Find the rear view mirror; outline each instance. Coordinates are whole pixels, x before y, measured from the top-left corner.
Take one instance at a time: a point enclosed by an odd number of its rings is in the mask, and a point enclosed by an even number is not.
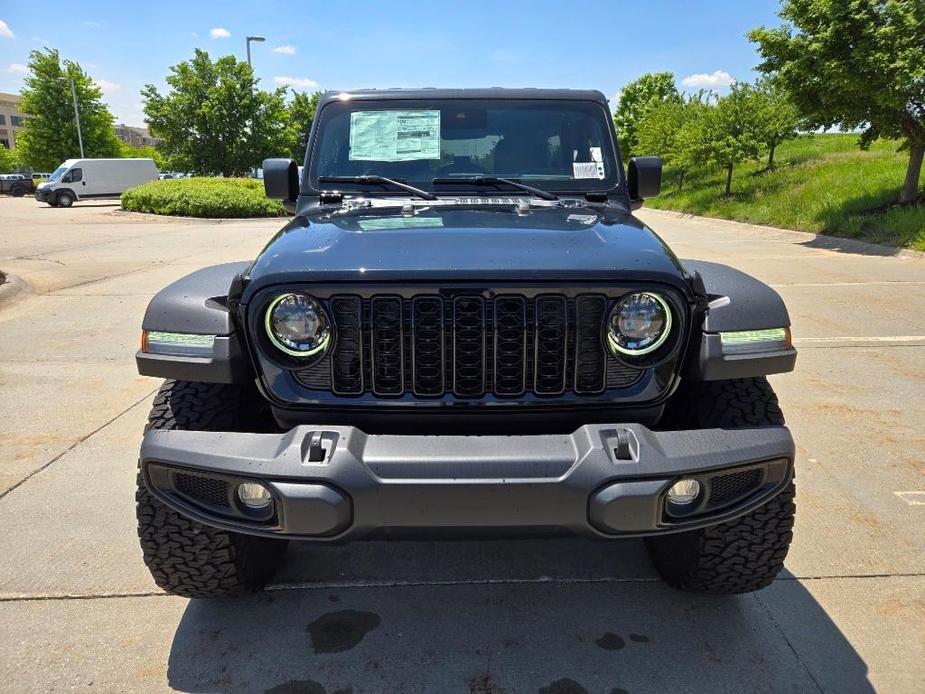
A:
[[[300,187],[298,166],[294,160],[282,158],[270,158],[263,161],[263,179],[266,194],[268,198],[281,200],[285,203],[295,203]]]
[[[634,157],[629,160],[627,174],[628,192],[631,200],[640,200],[659,195],[661,185],[662,163],[660,157],[650,156],[648,157]]]

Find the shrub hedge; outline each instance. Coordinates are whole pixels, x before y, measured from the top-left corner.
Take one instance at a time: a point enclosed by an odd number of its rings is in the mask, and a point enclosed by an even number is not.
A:
[[[197,177],[185,179],[168,179],[153,181],[127,190],[121,197],[122,209],[153,214],[214,218],[234,218],[280,216],[288,214],[279,201],[268,199],[265,195],[262,180],[239,178],[217,178]]]

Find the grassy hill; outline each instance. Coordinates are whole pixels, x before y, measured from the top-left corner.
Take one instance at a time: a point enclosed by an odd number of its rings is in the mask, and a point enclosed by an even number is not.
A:
[[[670,170],[665,172],[662,195],[645,201],[647,206],[754,223],[854,238],[912,248],[925,251],[925,204],[910,208],[898,208],[889,204],[897,198],[905,171],[907,152],[897,152],[897,143],[877,141],[865,152],[857,148],[857,136],[848,134],[803,135],[778,147],[775,170],[765,171],[765,162],[743,164],[735,169],[732,194],[731,198],[723,198],[723,171],[706,171],[688,173],[681,191],[677,190],[677,176]]]

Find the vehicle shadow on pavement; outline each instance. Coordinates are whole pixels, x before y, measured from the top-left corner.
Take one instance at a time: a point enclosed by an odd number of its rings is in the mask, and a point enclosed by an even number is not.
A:
[[[842,253],[865,256],[892,257],[899,255],[903,248],[876,244],[869,242],[841,237],[818,235],[810,240],[802,242],[798,245],[808,248],[821,249]]]
[[[358,543],[343,547],[294,547],[272,588],[261,595],[236,600],[190,601],[176,631],[168,663],[168,686],[181,691],[313,692],[540,692],[547,694],[573,692],[730,691],[807,691],[872,692],[865,663],[805,587],[787,573],[761,593],[729,597],[697,596],[674,591],[656,577],[641,542],[599,543],[577,539],[535,541]]]

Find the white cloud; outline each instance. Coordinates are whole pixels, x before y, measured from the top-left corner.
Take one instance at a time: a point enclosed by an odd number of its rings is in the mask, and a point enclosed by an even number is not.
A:
[[[14,39],[15,35],[6,23],[2,20],[0,20],[0,36],[5,38]]]
[[[227,38],[231,35],[229,31],[224,28],[220,27],[211,28],[209,34],[214,39],[223,38]]]
[[[13,63],[8,66],[4,71],[4,72],[9,74],[24,75],[28,73],[28,67],[23,64]]]
[[[685,77],[681,80],[681,84],[686,87],[710,89],[725,88],[730,86],[734,80],[730,74],[723,70],[717,70],[712,73],[699,73],[690,75]]]
[[[300,78],[285,76],[275,76],[272,81],[279,86],[287,86],[305,89],[316,88],[320,85],[316,81],[306,78]]]
[[[101,23],[97,21],[89,20],[82,21],[82,25],[89,28],[97,28],[101,27]]]
[[[286,44],[272,48],[273,52],[286,55],[296,55],[296,47]]]
[[[104,79],[100,79],[95,81],[96,84],[103,92],[108,93],[119,91],[121,89],[121,85]]]

